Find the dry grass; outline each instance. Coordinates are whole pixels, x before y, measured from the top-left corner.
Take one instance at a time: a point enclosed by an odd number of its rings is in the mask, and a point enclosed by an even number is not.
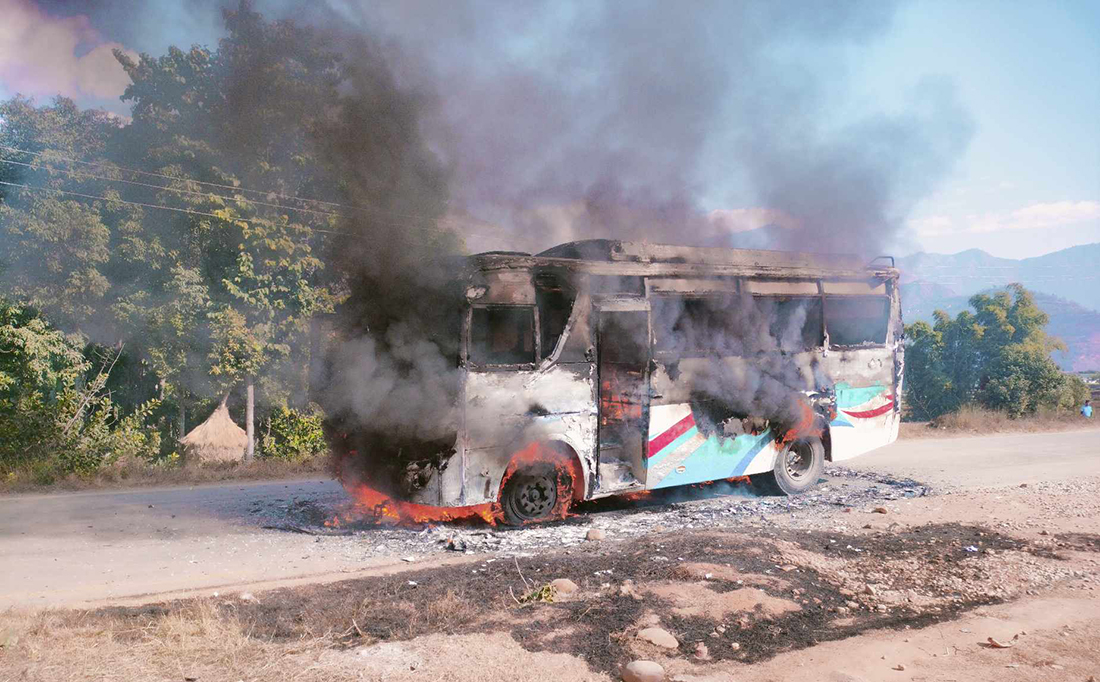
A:
[[[38,482],[32,470],[15,471],[5,477],[0,475],[0,493],[41,492],[60,490],[72,491],[156,486],[187,485],[244,480],[268,480],[300,477],[326,472],[326,457],[316,457],[304,462],[293,462],[269,459],[255,460],[250,463],[216,463],[184,466],[172,465],[153,465],[136,461],[127,462],[104,468],[90,476],[71,475],[48,484]]]
[[[255,638],[246,633],[231,604],[203,600],[186,603],[159,617],[132,623],[121,617],[105,618],[101,613],[53,611],[30,613],[11,611],[0,614],[0,640],[10,642],[0,650],[0,679],[59,682],[70,680],[152,681],[211,680],[325,680],[356,679],[312,668],[308,660],[320,657],[328,643],[320,638],[275,644]]]
[[[1031,433],[1074,430],[1100,427],[1100,420],[1086,420],[1073,410],[1041,410],[1034,415],[1013,419],[1002,412],[967,406],[955,412],[942,416],[931,422],[906,422],[901,425],[899,438],[927,438],[1006,433]]]

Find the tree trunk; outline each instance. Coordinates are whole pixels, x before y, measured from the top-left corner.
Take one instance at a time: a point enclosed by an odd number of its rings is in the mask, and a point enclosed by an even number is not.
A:
[[[177,440],[184,437],[186,434],[186,410],[182,392],[178,399],[179,400],[178,411],[178,436]]]
[[[250,462],[254,459],[255,445],[254,418],[255,397],[254,384],[254,380],[251,376],[246,379],[246,423],[247,445],[244,460],[246,462]]]
[[[309,355],[307,379],[307,391],[306,402],[314,401],[316,396],[319,391],[320,365],[320,321],[317,315],[310,317],[309,332]]]

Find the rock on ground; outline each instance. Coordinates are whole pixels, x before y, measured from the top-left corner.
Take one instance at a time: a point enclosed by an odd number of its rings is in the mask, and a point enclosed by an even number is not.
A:
[[[678,640],[671,634],[662,628],[654,627],[649,627],[638,632],[638,638],[663,648],[672,649],[678,648],[679,644]]]
[[[664,682],[665,678],[665,672],[662,666],[654,662],[645,660],[638,660],[630,663],[622,670],[622,678],[623,682]]]
[[[574,593],[579,589],[576,583],[571,580],[563,578],[559,578],[550,582],[550,586],[554,590],[556,594],[567,595]]]

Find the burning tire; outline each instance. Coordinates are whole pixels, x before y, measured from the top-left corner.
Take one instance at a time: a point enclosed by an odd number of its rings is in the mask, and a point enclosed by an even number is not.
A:
[[[566,468],[549,463],[539,463],[524,466],[509,477],[503,486],[500,503],[503,520],[506,524],[515,526],[564,517],[571,500],[567,492],[572,489],[572,479]]]
[[[813,489],[824,470],[825,456],[824,446],[818,437],[809,437],[795,440],[779,453],[774,469],[771,473],[761,475],[759,482],[764,489],[774,494],[785,495],[796,495]]]

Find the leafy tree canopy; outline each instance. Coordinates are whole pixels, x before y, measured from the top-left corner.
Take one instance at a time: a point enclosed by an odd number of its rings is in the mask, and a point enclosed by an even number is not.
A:
[[[1033,413],[1043,406],[1071,406],[1077,396],[1071,383],[1066,380],[1050,356],[1052,351],[1063,348],[1061,342],[1045,333],[1044,328],[1049,318],[1035,303],[1031,294],[1020,285],[1014,284],[993,294],[978,294],[969,299],[972,311],[962,311],[953,319],[941,311],[936,311],[933,324],[918,322],[906,327],[907,345],[905,367],[906,398],[913,417],[919,420],[932,419],[968,404],[975,403],[1016,416]]]

